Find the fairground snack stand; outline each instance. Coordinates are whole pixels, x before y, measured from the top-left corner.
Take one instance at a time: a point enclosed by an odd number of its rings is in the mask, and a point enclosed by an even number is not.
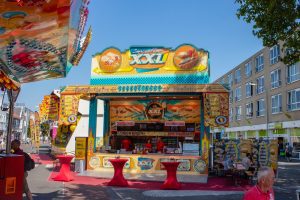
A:
[[[31,82],[42,80],[65,77],[70,70],[72,66],[77,64],[86,48],[89,41],[89,37],[81,44],[82,35],[88,14],[88,0],[79,0],[73,1],[67,0],[63,1],[57,0],[38,0],[34,1],[28,0],[0,0],[0,86],[3,91],[7,91],[9,102],[9,117],[6,140],[6,154],[1,154],[0,159],[1,170],[0,191],[0,200],[6,200],[11,199],[15,200],[22,199],[23,165],[23,156],[15,156],[10,153],[12,119],[14,104],[19,93],[21,84]]]
[[[223,86],[216,84],[209,84],[209,57],[208,52],[185,43],[175,49],[160,47],[132,47],[124,52],[114,48],[109,48],[93,57],[92,64],[91,86],[67,86],[60,95],[82,95],[82,97],[90,99],[89,125],[89,135],[87,145],[87,169],[105,172],[113,172],[109,159],[119,156],[129,160],[125,165],[124,172],[132,174],[161,174],[165,173],[160,162],[174,159],[181,162],[178,168],[178,174],[195,175],[206,182],[208,173],[210,141],[210,126],[219,127],[228,125],[228,92]],[[104,124],[97,124],[97,101],[101,99],[104,103]],[[103,145],[97,152],[95,146],[96,131],[103,129]],[[163,141],[163,149],[158,150],[158,141]],[[123,144],[124,140],[130,141],[126,148]],[[146,142],[152,144],[147,147]]]

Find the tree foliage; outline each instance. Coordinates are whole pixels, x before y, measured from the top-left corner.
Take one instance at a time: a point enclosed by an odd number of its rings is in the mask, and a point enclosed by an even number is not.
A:
[[[236,3],[241,4],[237,12],[238,19],[242,19],[248,23],[253,23],[253,34],[259,38],[263,39],[263,46],[271,47],[277,44],[281,41],[283,42],[283,55],[282,61],[286,64],[293,64],[299,61],[300,55],[300,30],[299,26],[300,22],[300,0],[236,0]]]
[[[48,123],[47,122],[43,122],[45,123],[40,124],[40,127],[42,136],[49,136],[50,134],[50,127]]]

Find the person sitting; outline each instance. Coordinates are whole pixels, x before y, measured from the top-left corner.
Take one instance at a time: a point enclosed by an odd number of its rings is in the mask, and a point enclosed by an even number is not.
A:
[[[252,164],[252,162],[250,158],[251,158],[251,154],[249,153],[248,153],[245,155],[247,156],[242,159],[242,164],[245,168],[245,169],[247,172]]]
[[[234,168],[234,164],[235,156],[234,155],[230,155],[230,156],[224,163],[224,170],[226,171],[230,170]]]

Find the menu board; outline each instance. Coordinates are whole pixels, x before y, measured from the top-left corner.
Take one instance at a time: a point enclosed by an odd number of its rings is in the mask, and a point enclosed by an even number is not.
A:
[[[87,137],[76,137],[75,142],[76,140],[75,149],[75,157],[76,159],[80,159],[84,160],[86,159],[87,151]]]
[[[80,98],[80,95],[61,95],[60,101],[59,116],[59,125],[63,125],[61,124],[67,125],[74,124],[77,122],[77,118],[78,106]]]
[[[227,93],[204,93],[204,115],[205,126],[218,127],[222,126],[224,127],[228,127],[229,123],[229,100],[228,102],[229,94]]]

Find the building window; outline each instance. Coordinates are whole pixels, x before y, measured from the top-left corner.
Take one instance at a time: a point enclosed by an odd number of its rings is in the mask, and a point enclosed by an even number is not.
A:
[[[230,90],[229,97],[229,103],[233,103],[233,90]]]
[[[253,83],[249,82],[247,83],[246,84],[246,98],[251,97],[253,94]]]
[[[264,82],[264,76],[260,76],[262,77],[257,78],[257,84],[256,93],[259,94],[260,94],[265,91]]]
[[[247,104],[246,105],[246,117],[248,118],[252,118],[253,116],[253,103],[252,102]]]
[[[241,69],[240,68],[236,70],[235,73],[235,83],[237,84],[241,82]]]
[[[273,95],[271,98],[272,110],[272,114],[276,114],[277,113],[282,112],[282,95],[280,94],[276,94],[278,95]]]
[[[241,106],[237,106],[236,109],[236,120],[241,120],[241,116],[242,112],[241,114],[242,110],[242,107]]]
[[[241,95],[242,97],[241,92],[241,87],[239,87],[235,89],[235,101],[240,101],[241,99]]]
[[[264,68],[264,63],[263,54],[262,54],[256,57],[256,72],[259,72],[263,70]]]
[[[271,48],[270,49],[270,63],[271,65],[277,63],[279,61],[280,51],[280,47],[279,45],[275,45]]]
[[[297,88],[297,89],[289,91],[288,94],[288,110],[290,111],[299,110],[300,108],[300,88]]]
[[[300,80],[300,62],[297,63],[293,65],[288,66],[287,69],[287,83],[292,83],[296,81]]]
[[[233,109],[234,108],[230,107],[229,112],[229,121],[232,122],[233,120]]]
[[[271,89],[277,88],[281,86],[281,71],[282,70],[278,69],[271,72]]]
[[[230,74],[228,76],[228,83],[230,87],[233,85],[233,76],[234,75]]]
[[[257,116],[264,116],[265,112],[265,100],[263,99],[259,99],[257,102]]]
[[[252,69],[251,62],[249,62],[245,64],[245,74],[247,78],[251,76],[252,74]]]

